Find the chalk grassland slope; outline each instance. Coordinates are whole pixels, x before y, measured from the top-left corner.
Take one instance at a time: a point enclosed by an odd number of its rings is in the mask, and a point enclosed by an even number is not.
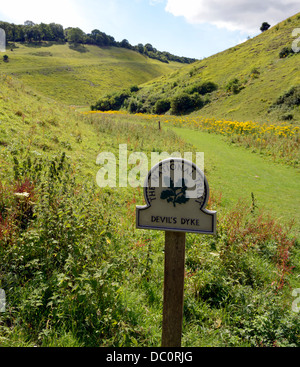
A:
[[[193,114],[209,117],[235,119],[239,121],[254,120],[266,122],[266,120],[281,120],[286,111],[278,109],[273,109],[268,113],[271,106],[275,103],[277,99],[292,87],[300,84],[300,53],[292,54],[284,58],[279,57],[280,51],[285,47],[292,48],[292,42],[296,40],[297,36],[292,37],[292,31],[296,28],[300,28],[300,12],[294,16],[282,22],[259,35],[236,46],[174,72],[170,75],[161,77],[145,84],[139,92],[140,99],[170,98],[185,91],[193,85],[208,81],[217,83],[219,87],[218,91],[213,92],[210,97],[211,103]],[[241,88],[238,94],[226,91],[226,85],[236,77]],[[300,121],[300,111],[299,106],[293,110],[288,112],[294,115],[294,121]]]
[[[103,95],[112,91],[127,88],[133,85],[140,84],[179,68],[183,65],[172,61],[168,64],[148,58],[130,50],[114,47],[108,47],[102,48],[90,45],[80,45],[76,47],[66,44],[44,43],[43,46],[31,44],[27,45],[19,44],[12,51],[9,47],[6,53],[9,57],[9,62],[0,61],[0,72],[16,76],[26,84],[47,96],[64,103],[75,105],[89,105]]]

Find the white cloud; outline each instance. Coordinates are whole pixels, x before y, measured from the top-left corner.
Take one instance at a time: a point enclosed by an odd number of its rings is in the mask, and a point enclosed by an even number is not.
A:
[[[193,24],[208,23],[231,30],[239,30],[253,34],[258,32],[261,24],[265,21],[272,25],[274,25],[283,20],[299,12],[299,0],[212,0],[167,0],[166,10],[175,16],[183,16],[188,22]]]
[[[9,1],[3,1],[1,5],[0,13],[5,16],[6,19],[17,24],[23,24],[26,20],[30,20],[36,23],[44,22],[45,23],[49,23],[53,22],[62,24],[65,26],[72,26],[85,25],[86,22],[84,18],[80,15],[81,13],[77,6],[75,1],[69,0],[53,0],[49,1],[31,0],[11,0]]]

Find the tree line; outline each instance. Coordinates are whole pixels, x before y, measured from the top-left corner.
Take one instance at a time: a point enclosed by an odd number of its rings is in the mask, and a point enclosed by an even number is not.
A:
[[[77,44],[81,44],[96,45],[100,47],[111,46],[129,49],[137,52],[150,58],[156,59],[166,63],[170,61],[174,61],[182,63],[191,63],[197,60],[195,59],[185,57],[177,56],[165,51],[162,52],[153,47],[150,43],[144,45],[140,43],[133,47],[126,38],[120,42],[116,41],[113,37],[97,29],[92,30],[91,33],[86,33],[77,27],[69,27],[64,29],[62,25],[54,23],[47,24],[43,23],[37,24],[31,21],[25,21],[24,25],[18,25],[11,23],[0,21],[0,26],[6,33],[6,42],[15,42],[28,43],[48,41],[57,42],[67,42]]]

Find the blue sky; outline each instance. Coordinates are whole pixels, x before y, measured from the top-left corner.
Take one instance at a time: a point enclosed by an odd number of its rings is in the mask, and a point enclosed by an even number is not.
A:
[[[209,56],[246,40],[248,36],[254,36],[260,33],[259,29],[263,21],[268,21],[272,26],[300,11],[299,0],[195,0],[53,0],[49,1],[35,0],[9,0],[0,5],[0,20],[21,24],[28,20],[38,23],[43,22],[47,23],[54,22],[67,26],[79,27],[88,34],[94,29],[98,29],[114,37],[118,42],[125,38],[133,45],[150,43],[160,51],[168,51],[176,55],[200,58]]]

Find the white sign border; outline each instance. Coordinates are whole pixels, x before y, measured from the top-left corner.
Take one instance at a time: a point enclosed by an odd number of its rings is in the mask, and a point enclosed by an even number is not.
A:
[[[141,229],[156,230],[169,231],[191,233],[207,234],[216,235],[217,211],[210,211],[205,208],[207,204],[209,199],[209,186],[205,175],[193,162],[186,160],[182,158],[172,158],[172,157],[162,161],[158,163],[149,171],[145,180],[144,187],[144,197],[147,205],[141,206],[136,206],[136,228]],[[145,225],[140,225],[140,213],[145,210],[151,207],[151,202],[149,202],[147,194],[147,190],[149,179],[153,171],[155,171],[161,165],[170,162],[179,162],[183,164],[187,164],[191,165],[194,169],[199,171],[203,175],[204,181],[204,186],[206,189],[206,196],[205,200],[201,205],[199,210],[200,210],[207,215],[212,215],[212,231],[207,231],[196,229],[195,230],[191,229],[178,228],[164,227]]]

